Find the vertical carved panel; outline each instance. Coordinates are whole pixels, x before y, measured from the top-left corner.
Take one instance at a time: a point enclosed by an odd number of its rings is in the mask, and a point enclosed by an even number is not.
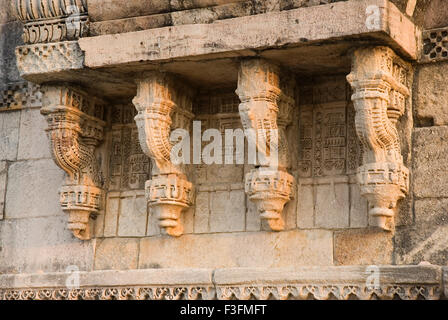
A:
[[[134,122],[134,118],[136,111],[132,105],[114,105],[111,111],[111,120],[112,124],[109,169],[109,190],[143,190],[145,187],[145,183],[150,177],[150,160],[143,152],[140,146],[137,127]]]

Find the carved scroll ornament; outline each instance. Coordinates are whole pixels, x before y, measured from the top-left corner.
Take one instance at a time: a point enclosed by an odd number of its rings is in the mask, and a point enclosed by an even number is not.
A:
[[[145,187],[148,204],[158,218],[160,227],[163,232],[171,236],[180,236],[183,232],[183,226],[181,222],[181,212],[193,204],[193,185],[187,179],[182,166],[174,164],[171,159],[172,144],[170,140],[170,134],[173,127],[188,129],[193,116],[191,112],[192,106],[189,89],[180,85],[171,75],[154,71],[145,75],[144,79],[138,82],[137,96],[132,100],[138,112],[135,118],[139,132],[140,145],[147,156],[151,158],[154,162],[152,179],[147,181]]]
[[[95,149],[103,139],[103,128],[105,124],[101,119],[104,106],[96,104],[94,99],[88,97],[81,91],[65,86],[43,86],[43,106],[40,112],[46,117],[48,124],[47,131],[51,145],[53,158],[57,165],[67,173],[66,182],[60,191],[60,201],[63,211],[69,214],[69,228],[77,238],[84,240],[90,239],[91,235],[90,228],[90,216],[97,214],[101,207],[103,194],[101,173],[95,155]]]
[[[87,0],[72,0],[68,1],[54,0],[14,0],[15,13],[19,20],[24,23],[24,32],[23,37],[24,43],[29,44],[54,42],[71,40],[75,40],[88,34],[88,23]]]
[[[278,67],[264,60],[258,59],[242,60],[239,73],[238,87],[236,92],[241,101],[239,108],[242,123],[247,137],[256,145],[259,157],[257,168],[246,174],[245,190],[250,200],[255,203],[260,214],[262,221],[267,224],[268,229],[275,231],[280,231],[284,229],[284,221],[282,215],[283,207],[291,198],[293,194],[294,177],[287,172],[288,162],[288,154],[285,129],[290,117],[289,111],[292,109],[291,98],[281,94],[279,75],[280,71]],[[282,108],[279,112],[279,101],[280,99]]]
[[[407,78],[409,66],[400,59],[390,48],[383,47],[357,49],[354,53],[352,65],[352,71],[347,78],[351,85],[354,92],[352,96],[356,112],[355,122],[356,130],[364,149],[363,165],[358,169],[358,180],[361,190],[361,194],[367,198],[369,202],[370,225],[389,230],[394,229],[394,217],[397,200],[405,198],[409,187],[409,171],[404,165],[401,153],[400,140],[396,126],[398,119],[405,111],[406,99],[409,95],[408,82]]]

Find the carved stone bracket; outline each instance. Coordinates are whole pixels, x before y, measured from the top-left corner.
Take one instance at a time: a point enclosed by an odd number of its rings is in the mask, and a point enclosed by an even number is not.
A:
[[[281,91],[280,86],[280,68],[264,60],[258,59],[242,60],[239,73],[238,87],[236,92],[241,101],[239,108],[243,126],[250,143],[255,143],[258,153],[257,168],[246,175],[245,191],[251,201],[255,203],[260,214],[262,221],[267,223],[268,229],[275,231],[280,231],[284,229],[284,222],[282,215],[284,205],[292,198],[293,192],[294,177],[287,172],[288,165],[288,151],[285,130],[290,118],[290,114],[293,104],[290,100],[294,99]]]
[[[140,144],[143,150],[154,162],[152,179],[146,182],[146,195],[148,203],[159,220],[159,225],[163,233],[173,236],[180,236],[183,232],[183,226],[181,222],[181,212],[193,204],[193,184],[187,180],[184,168],[172,162],[171,155],[172,144],[170,140],[171,130],[175,128],[190,129],[190,124],[193,117],[192,110],[191,90],[181,84],[168,74],[157,72],[151,72],[138,82],[137,96],[132,100],[139,114],[135,118],[139,132]]]
[[[61,1],[59,0],[14,0],[16,14],[19,20],[24,23],[24,32],[23,37],[24,43],[29,44],[55,42],[71,40],[75,40],[88,34],[88,23],[87,0],[81,0]]]
[[[101,173],[95,155],[95,149],[103,139],[103,129],[106,123],[101,120],[103,112],[103,105],[80,90],[65,86],[42,86],[43,96],[41,113],[46,117],[48,124],[47,132],[50,140],[53,158],[57,165],[67,173],[67,179],[60,191],[60,201],[63,211],[69,214],[69,228],[77,238],[84,240],[91,239],[89,218],[101,209],[103,194]]]
[[[376,47],[355,50],[353,58],[352,71],[347,77],[354,91],[352,98],[356,112],[355,122],[356,130],[364,149],[363,165],[358,169],[358,180],[361,190],[361,194],[368,199],[369,205],[370,224],[385,230],[394,230],[394,217],[397,201],[405,197],[409,187],[409,171],[404,165],[401,153],[400,140],[396,125],[398,119],[404,112],[407,98],[409,94],[408,74],[410,66],[403,61],[388,47]]]

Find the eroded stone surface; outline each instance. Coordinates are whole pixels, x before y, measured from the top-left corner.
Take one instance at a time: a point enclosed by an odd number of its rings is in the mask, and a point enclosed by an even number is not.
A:
[[[416,128],[414,131],[414,141],[413,146],[414,158],[413,173],[414,195],[417,197],[448,197],[448,164],[445,160],[448,155],[448,126],[440,126],[438,127]]]
[[[180,242],[175,239],[157,237],[142,239],[140,245],[139,268],[149,268],[154,265],[163,268],[188,267],[192,268],[221,267],[291,267],[303,265],[325,265],[332,264],[333,256],[333,244],[332,233],[328,231],[315,230],[311,231],[287,231],[278,233],[258,232],[200,235],[183,235]],[[217,253],[215,248],[220,248]],[[217,254],[209,254],[214,251]]]

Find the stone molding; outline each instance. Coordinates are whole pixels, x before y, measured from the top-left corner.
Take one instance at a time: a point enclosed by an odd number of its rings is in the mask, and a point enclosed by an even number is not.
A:
[[[67,179],[60,191],[60,203],[64,212],[69,213],[69,228],[77,238],[84,240],[90,239],[90,216],[98,213],[102,206],[103,196],[102,184],[103,178],[95,154],[95,148],[102,142],[105,122],[101,120],[104,106],[101,101],[90,97],[80,89],[62,85],[56,86],[45,86],[41,87],[43,92],[43,105],[41,112],[46,118],[48,124],[47,133],[50,141],[52,154],[55,163],[67,173]]]
[[[73,273],[27,274],[13,275],[0,275],[0,300],[111,300],[115,299],[122,300],[208,300],[213,299],[226,300],[235,299],[239,300],[258,299],[292,300],[313,299],[321,300],[334,299],[342,300],[355,299],[397,299],[410,300],[423,299],[432,300],[444,298],[444,285],[448,272],[445,268],[429,265],[428,266],[375,266],[317,267],[302,267],[296,270],[284,269],[242,268],[220,269],[151,269],[116,271],[111,270],[87,272],[79,272],[79,288],[67,288],[68,278],[73,277]],[[378,282],[370,281],[373,269],[378,275]]]
[[[150,72],[145,75],[143,79],[138,81],[137,96],[132,100],[138,112],[135,120],[138,128],[140,144],[145,154],[152,159],[154,164],[152,179],[147,181],[145,187],[148,204],[158,218],[162,232],[172,236],[180,236],[184,232],[180,216],[183,210],[193,205],[194,188],[192,183],[188,181],[183,166],[172,163],[171,156],[172,144],[170,140],[171,130],[177,128],[190,129],[193,116],[192,111],[192,91],[169,74],[158,72]]]
[[[48,1],[40,0],[15,0],[14,5],[15,13],[17,17],[24,25],[23,41],[27,44],[44,43],[74,40],[87,35],[89,30],[88,25],[89,21],[88,17],[87,0],[73,0],[69,2],[65,1],[52,0]]]
[[[269,229],[273,231],[282,231],[285,225],[282,215],[283,207],[293,196],[294,177],[286,171],[289,165],[288,156],[288,148],[285,131],[288,123],[292,117],[290,116],[294,103],[291,103],[292,98],[280,89],[281,76],[279,67],[261,59],[250,59],[241,61],[238,82],[238,87],[236,92],[241,101],[239,108],[242,124],[248,139],[256,146],[258,154],[262,159],[261,163],[257,158],[258,167],[246,175],[245,190],[250,200],[254,202],[262,220],[267,223]],[[276,163],[272,163],[273,159]]]
[[[353,89],[352,99],[355,109],[355,124],[357,133],[363,147],[363,164],[358,169],[358,182],[360,186],[362,195],[368,199],[369,207],[370,225],[389,231],[394,229],[394,218],[397,202],[407,195],[409,187],[409,170],[404,165],[401,153],[400,138],[396,126],[398,119],[404,113],[410,92],[408,81],[410,66],[403,61],[388,47],[360,48],[353,53],[352,71],[347,78]]]
[[[443,27],[445,28],[440,28],[422,31],[423,47],[421,51],[420,62],[435,62],[444,61],[448,60],[448,27]]]

